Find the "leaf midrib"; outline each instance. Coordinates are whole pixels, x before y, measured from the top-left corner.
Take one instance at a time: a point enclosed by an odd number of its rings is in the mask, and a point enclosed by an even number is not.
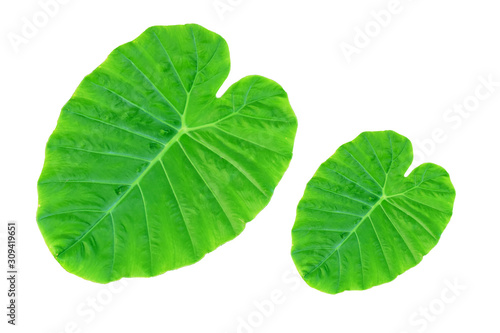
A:
[[[187,93],[185,107],[181,114],[166,97],[142,71],[130,59],[120,52],[123,56],[131,62],[134,66],[155,88],[158,92],[174,109],[179,115],[181,119],[181,127],[165,146],[162,150],[154,159],[150,161],[148,167],[131,183],[129,188],[123,194],[120,198],[118,198],[108,210],[104,212],[103,216],[98,220],[86,231],[81,235],[70,245],[54,256],[57,258],[61,256],[78,243],[96,228],[134,189],[149,172],[163,157],[172,146],[179,141],[182,136],[192,131],[209,127],[213,127],[217,124],[238,114],[244,108],[249,105],[258,101],[276,96],[276,95],[267,96],[247,103],[247,97],[253,85],[250,85],[246,93],[244,102],[241,107],[231,113],[212,123],[205,124],[191,128],[186,125],[186,116],[190,101],[191,95],[195,87],[198,76],[200,72],[199,63],[199,58],[196,38],[192,29],[190,28],[196,55],[196,73],[191,88]],[[156,38],[158,39],[174,69],[175,73],[178,77],[184,89],[186,89],[178,72],[170,58],[170,56],[155,33]],[[209,64],[212,60],[219,47],[221,40],[220,40],[212,57],[205,66]],[[113,220],[112,219],[113,229],[115,229]]]
[[[162,150],[154,159],[150,161],[148,166],[130,185],[129,189],[117,200],[114,203],[109,209],[105,211],[102,217],[89,229],[84,233],[74,242],[69,246],[58,254],[56,254],[56,257],[59,257],[78,243],[98,225],[107,216],[123,201],[140,182],[143,178],[150,170],[164,155],[168,151],[172,145],[176,143],[179,139],[185,132],[181,128],[176,134],[165,146]]]
[[[396,194],[388,195],[385,194],[385,186],[387,182],[387,174],[386,179],[384,185],[382,188],[383,193],[378,200],[371,208],[340,243],[332,249],[332,250],[321,262],[314,266],[312,270],[302,276],[305,278],[309,275],[315,271],[325,263],[334,253],[338,251],[351,236],[356,233],[357,229],[369,218],[375,209],[381,206],[384,201],[388,202],[392,205],[388,200],[388,199],[399,196],[404,196],[407,192],[411,191],[420,186],[421,183],[402,192]],[[431,234],[431,236],[435,238],[435,236],[419,222],[418,223]]]
[[[57,258],[61,256],[88,235],[96,227],[125,199],[148,173],[157,162],[160,161],[167,152],[174,144],[179,142],[180,138],[184,135],[197,130],[215,126],[219,123],[239,114],[240,111],[247,106],[263,99],[274,97],[275,95],[268,96],[245,103],[235,111],[221,118],[214,122],[194,127],[189,127],[185,125],[185,115],[188,107],[191,91],[190,91],[187,97],[186,106],[181,119],[182,123],[182,127],[178,131],[158,154],[154,159],[150,161],[148,166],[130,185],[129,189],[123,193],[121,197],[117,199],[109,209],[105,211],[101,218],[95,222],[92,226],[70,245],[54,256]]]
[[[169,55],[157,35],[153,32],[160,43],[173,67],[176,74],[179,78],[184,89],[187,93],[185,106],[182,115],[177,109],[145,74],[138,68],[134,62],[118,50],[118,52],[124,56],[145,78],[149,82],[152,84],[157,91],[165,100],[168,104],[172,106],[181,119],[181,127],[177,132],[164,147],[160,153],[152,160],[150,161],[148,166],[130,185],[129,189],[118,199],[114,203],[103,215],[100,219],[95,222],[93,226],[84,233],[69,246],[54,256],[58,258],[78,243],[92,231],[106,216],[110,215],[112,219],[113,233],[115,233],[115,228],[112,216],[112,212],[128,195],[135,187],[139,185],[141,180],[158,161],[163,157],[173,144],[179,142],[180,137],[190,130],[185,125],[185,119],[191,95],[194,89],[199,72],[199,57],[196,43],[196,39],[192,28],[190,27],[196,54],[196,73],[191,87],[189,91],[186,91],[185,87]],[[113,251],[113,265],[114,261],[115,251]]]
[[[336,252],[338,252],[339,248],[354,234],[355,234],[360,225],[368,218],[370,218],[371,214],[375,209],[381,205],[384,200],[388,198],[385,194],[385,187],[386,187],[389,174],[391,171],[394,159],[394,151],[393,149],[391,136],[392,135],[388,134],[389,141],[391,145],[391,162],[387,171],[383,168],[377,153],[376,152],[371,143],[365,136],[363,136],[368,143],[371,148],[383,171],[385,175],[384,184],[380,185],[368,171],[365,166],[356,159],[352,153],[351,153],[343,146],[344,150],[347,151],[351,158],[355,160],[365,172],[380,188],[382,192],[380,196],[370,191],[366,188],[362,186],[351,180],[345,176],[340,174],[340,175],[366,190],[368,192],[377,196],[379,199],[349,233],[343,240],[340,244],[333,248],[331,252],[319,263],[313,267],[314,268],[302,276],[304,279],[309,275],[315,271],[320,267]],[[337,171],[330,169],[331,170],[339,174]],[[393,196],[400,195],[397,194]]]
[[[321,262],[314,266],[312,270],[302,276],[305,278],[309,275],[315,271],[320,267],[336,252],[338,252],[339,248],[342,247],[345,242],[354,234],[355,234],[360,225],[368,218],[370,217],[372,212],[387,198],[385,195],[381,195],[378,200],[364,216],[341,242],[335,247],[332,250]]]

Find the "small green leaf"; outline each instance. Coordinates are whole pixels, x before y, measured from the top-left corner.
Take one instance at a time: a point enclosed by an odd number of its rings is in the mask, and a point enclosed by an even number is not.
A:
[[[100,66],[83,80],[70,100],[63,108],[56,129],[48,141],[44,167],[38,184],[39,204],[37,215],[38,225],[51,252],[66,270],[91,281],[105,283],[125,277],[150,277],[196,262],[209,252],[240,234],[244,228],[268,203],[291,158],[297,122],[286,93],[277,83],[260,76],[249,76],[232,85],[220,99],[215,95],[229,74],[230,64],[228,46],[223,38],[197,25],[151,27],[135,40],[116,48]]]
[[[404,272],[418,264],[427,253],[436,245],[452,214],[455,192],[447,172],[439,166],[429,163],[423,164],[413,170],[408,177],[403,177],[413,161],[412,143],[406,138],[392,131],[379,132],[364,132],[352,141],[341,146],[332,157],[322,164],[308,184],[297,209],[297,216],[292,232],[292,257],[302,277],[313,288],[333,294],[348,290],[362,290],[391,281]]]

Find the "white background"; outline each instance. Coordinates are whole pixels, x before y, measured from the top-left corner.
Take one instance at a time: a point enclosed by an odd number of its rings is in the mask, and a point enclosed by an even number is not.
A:
[[[220,0],[232,6],[220,16],[211,0],[128,1],[67,0],[39,31],[15,48],[8,37],[22,36],[23,18],[31,22],[43,9],[37,0],[2,1],[0,6],[1,158],[1,267],[5,267],[5,223],[11,219],[19,222],[19,323],[11,332],[238,332],[355,332],[411,333],[416,332],[499,332],[498,235],[500,231],[498,161],[500,85],[474,107],[476,89],[485,94],[480,77],[500,82],[500,4],[494,0],[401,0],[399,11],[380,31],[373,30],[368,45],[361,45],[348,62],[340,46],[354,43],[358,29],[377,28],[370,13],[388,8],[390,0],[327,1],[255,0]],[[83,77],[97,67],[115,47],[133,39],[149,26],[197,23],[224,36],[230,47],[233,69],[223,89],[248,74],[258,74],[277,80],[287,91],[299,122],[293,159],[270,204],[247,227],[243,234],[205,257],[201,262],[151,279],[127,279],[125,287],[119,281],[113,289],[78,278],[62,269],[47,250],[34,218],[37,205],[36,183],[44,158],[44,146],[56,123],[58,114]],[[438,245],[417,266],[390,283],[365,291],[328,295],[314,290],[298,279],[289,253],[296,206],[306,184],[319,165],[336,151],[338,146],[356,137],[362,131],[392,129],[408,137],[421,150],[419,163],[428,160],[447,168],[457,191],[454,214]],[[1,331],[6,331],[6,281],[0,289]],[[470,113],[460,116],[449,109],[466,101],[472,105]],[[283,294],[278,305],[268,306],[274,293]],[[467,289],[452,292],[447,285],[456,282]],[[430,307],[428,320],[418,313]],[[268,305],[260,311],[255,302]],[[437,143],[432,133],[440,133]],[[94,310],[91,306],[92,299],[97,299]]]

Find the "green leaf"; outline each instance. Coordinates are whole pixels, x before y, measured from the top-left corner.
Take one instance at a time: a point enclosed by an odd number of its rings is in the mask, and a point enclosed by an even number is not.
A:
[[[333,294],[348,290],[362,290],[391,281],[404,272],[418,264],[427,253],[436,245],[452,214],[455,192],[447,172],[438,165],[427,163],[415,168],[406,178],[404,175],[412,163],[413,153],[411,142],[406,138],[392,131],[364,132],[352,141],[341,146],[327,161],[322,164],[308,184],[303,197],[298,205],[296,219],[292,232],[292,257],[302,277],[313,288]]]
[[[274,190],[290,163],[297,122],[286,93],[277,83],[260,76],[249,76],[232,85],[220,99],[215,95],[227,77],[230,69],[228,46],[222,37],[197,25],[150,27],[135,40],[116,48],[101,65],[83,80],[70,100],[63,108],[56,129],[48,141],[44,167],[38,183],[39,207],[37,214],[38,225],[51,252],[66,270],[88,280],[105,283],[125,277],[150,277],[197,262],[207,253],[240,234],[244,228],[269,202]]]

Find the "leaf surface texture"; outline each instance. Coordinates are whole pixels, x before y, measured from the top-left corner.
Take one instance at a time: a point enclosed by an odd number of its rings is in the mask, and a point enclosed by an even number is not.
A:
[[[302,277],[312,287],[325,292],[334,294],[347,290],[362,290],[388,282],[420,262],[424,256],[436,245],[452,214],[455,191],[448,174],[442,167],[429,163],[418,166],[408,176],[404,176],[413,161],[412,143],[406,138],[392,131],[364,132],[354,140],[341,146],[332,157],[322,164],[308,184],[297,209],[296,219],[292,232],[292,257]]]
[[[38,225],[51,252],[66,270],[91,281],[105,283],[125,277],[151,277],[193,263],[242,232],[247,222],[252,220],[268,203],[291,158],[297,122],[285,91],[274,81],[258,76],[248,76],[235,83],[218,99],[216,94],[229,74],[230,66],[228,46],[222,37],[197,25],[151,27],[136,39],[115,49],[101,65],[83,80],[68,103],[63,107],[57,126],[47,143],[45,164],[38,183],[39,207],[37,214]]]

